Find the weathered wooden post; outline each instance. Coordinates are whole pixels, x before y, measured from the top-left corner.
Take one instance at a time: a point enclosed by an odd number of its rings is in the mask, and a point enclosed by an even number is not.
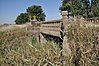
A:
[[[68,41],[67,42],[67,37],[66,33],[67,35],[68,22],[68,12],[66,11],[62,11],[61,13],[63,22],[64,30],[63,35],[64,33],[63,40],[63,53],[62,53],[64,58],[63,61],[63,66],[69,66],[69,62],[70,64],[69,60],[71,55],[71,52]]]

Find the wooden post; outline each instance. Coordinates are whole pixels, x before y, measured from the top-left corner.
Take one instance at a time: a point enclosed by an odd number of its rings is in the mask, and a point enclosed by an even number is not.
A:
[[[71,55],[71,51],[69,47],[69,42],[68,44],[66,33],[67,35],[68,22],[68,16],[67,18],[68,12],[66,11],[62,11],[62,14],[61,12],[63,22],[64,30],[63,43],[63,58],[64,56],[63,62],[63,66],[68,66],[70,62],[69,60]]]

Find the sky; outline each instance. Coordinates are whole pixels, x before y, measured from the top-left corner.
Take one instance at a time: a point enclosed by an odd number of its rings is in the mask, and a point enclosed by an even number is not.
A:
[[[51,20],[60,19],[61,17],[59,8],[61,4],[61,0],[0,0],[0,24],[15,24],[15,22],[14,22],[17,16],[21,13],[25,13],[27,8],[33,5],[38,5],[42,6],[42,8],[44,11],[46,15],[46,20]]]

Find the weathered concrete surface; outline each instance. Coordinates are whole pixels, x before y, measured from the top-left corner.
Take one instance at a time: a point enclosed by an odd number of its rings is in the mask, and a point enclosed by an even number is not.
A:
[[[63,11],[62,14],[62,18],[64,27],[64,31],[63,44],[63,55],[65,58],[64,59],[65,59],[66,57],[67,62],[64,62],[64,60],[63,61],[63,66],[68,66],[68,65],[69,61],[68,63],[69,58],[71,55],[71,51],[69,47],[69,44],[67,40],[67,36],[65,34],[67,33],[68,23],[68,16],[67,18],[68,12],[67,11]]]
[[[39,40],[41,44],[48,42],[47,41],[45,37],[40,33]]]

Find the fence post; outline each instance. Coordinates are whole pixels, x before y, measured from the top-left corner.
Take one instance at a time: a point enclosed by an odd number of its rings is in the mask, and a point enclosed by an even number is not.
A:
[[[71,52],[68,41],[67,42],[67,37],[66,33],[67,35],[68,22],[68,12],[66,11],[62,11],[62,14],[61,12],[63,22],[64,30],[63,35],[64,33],[63,40],[63,52],[62,53],[64,58],[63,59],[63,66],[71,66],[69,65],[70,61],[70,59],[69,61],[71,54]]]

